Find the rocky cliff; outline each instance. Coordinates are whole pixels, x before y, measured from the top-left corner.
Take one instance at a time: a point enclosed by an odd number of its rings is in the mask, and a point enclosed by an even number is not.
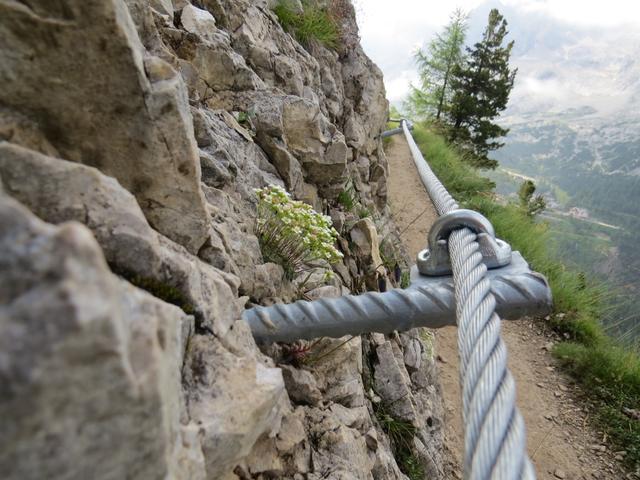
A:
[[[387,167],[379,135],[386,123],[387,107],[381,73],[360,48],[353,9],[347,0],[323,2],[339,25],[340,40],[334,49],[313,41],[302,45],[284,31],[267,0],[0,0],[0,416],[0,470],[6,479],[241,479],[254,478],[361,479],[440,478],[441,409],[429,336],[423,331],[257,346],[240,313],[251,306],[397,286],[408,261],[399,244],[386,204]],[[255,188],[278,185],[332,218],[344,260],[288,279],[280,265],[265,262],[254,229],[257,214]]]

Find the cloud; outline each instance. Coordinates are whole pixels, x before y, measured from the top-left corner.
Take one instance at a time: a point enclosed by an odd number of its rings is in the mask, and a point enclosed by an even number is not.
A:
[[[519,68],[510,106],[517,102],[518,110],[545,108],[561,109],[589,105],[603,111],[624,108],[626,98],[640,98],[640,36],[638,27],[629,25],[630,18],[640,25],[640,4],[619,0],[609,0],[605,3],[568,0],[467,0],[459,6],[468,10],[475,7],[469,22],[469,43],[477,42],[485,25],[489,8],[498,7],[509,21],[510,35],[516,43],[511,63]],[[360,4],[359,21],[364,49],[383,70],[389,100],[397,105],[408,92],[410,82],[416,82],[417,74],[412,55],[416,48],[427,41],[447,23],[452,5],[447,2],[425,2],[421,0],[397,1],[392,9],[385,0],[362,0]]]
[[[417,84],[418,80],[418,76],[416,71],[413,69],[411,70],[405,70],[401,72],[391,80],[385,82],[385,86],[388,100],[395,105],[401,103],[409,90],[410,84]]]
[[[609,27],[623,25],[640,25],[640,3],[628,0],[587,1],[582,0],[503,0],[506,5],[524,10],[542,12],[555,18],[575,25]]]
[[[423,45],[448,21],[452,8],[448,2],[426,2],[422,0],[401,0],[390,6],[388,0],[361,0],[355,2],[363,48],[382,70],[385,76],[385,84],[389,100],[396,103],[404,97],[408,91],[410,82],[417,79],[413,56],[416,49]],[[469,10],[482,3],[482,0],[461,0],[458,4],[461,8]]]

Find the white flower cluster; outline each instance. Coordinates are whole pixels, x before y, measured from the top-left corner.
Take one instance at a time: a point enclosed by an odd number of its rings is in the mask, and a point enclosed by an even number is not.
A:
[[[335,263],[343,257],[342,253],[335,248],[335,242],[339,234],[332,226],[332,222],[330,217],[317,213],[312,207],[300,201],[293,200],[290,196],[282,187],[272,185],[255,191],[259,200],[258,207],[257,232],[264,250],[268,250],[271,256],[275,255],[282,261],[287,262],[294,271],[300,271],[304,265],[317,260],[324,260],[330,263]]]

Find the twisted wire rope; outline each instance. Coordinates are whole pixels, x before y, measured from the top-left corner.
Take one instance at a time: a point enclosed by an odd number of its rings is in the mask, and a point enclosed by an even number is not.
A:
[[[523,419],[516,405],[515,383],[507,367],[507,350],[500,336],[500,317],[495,313],[496,301],[490,290],[490,283],[486,277],[487,270],[474,232],[467,228],[462,228],[451,233],[448,244],[453,273],[456,303],[456,316],[458,324],[458,346],[460,357],[460,381],[462,388],[463,420],[465,430],[463,471],[465,480],[485,480],[489,479],[510,480],[532,480],[536,478],[535,472],[526,452],[526,432]],[[446,214],[460,207],[426,163],[409,130],[407,121],[403,120],[401,124],[421,179],[439,215]]]

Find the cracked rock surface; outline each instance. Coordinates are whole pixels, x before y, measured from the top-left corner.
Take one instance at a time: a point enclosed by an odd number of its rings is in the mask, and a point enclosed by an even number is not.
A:
[[[0,277],[0,471],[5,479],[291,479],[405,479],[413,463],[431,478],[441,478],[441,404],[430,338],[421,330],[258,346],[241,316],[243,308],[397,287],[409,259],[400,245],[387,203],[387,164],[379,137],[386,124],[387,106],[381,73],[359,46],[353,6],[346,0],[331,3],[340,6],[341,43],[334,51],[319,44],[302,45],[282,29],[268,0],[70,0],[65,2],[0,0]],[[325,264],[289,279],[280,265],[266,261],[254,231],[257,213],[254,189],[277,184],[333,220],[344,260],[332,266]],[[410,434],[394,435],[397,425]]]

